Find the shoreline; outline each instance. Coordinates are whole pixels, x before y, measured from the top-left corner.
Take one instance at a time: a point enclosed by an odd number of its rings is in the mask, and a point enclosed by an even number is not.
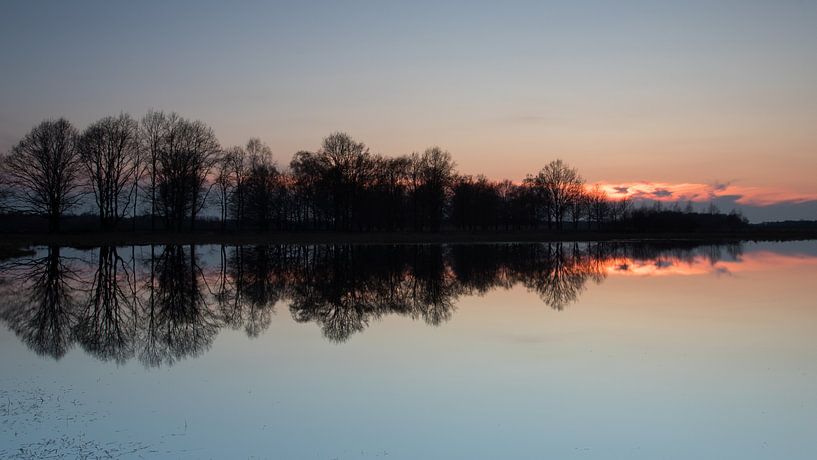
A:
[[[434,233],[402,232],[376,232],[354,233],[323,231],[285,232],[278,231],[260,232],[184,232],[176,233],[143,231],[131,232],[70,232],[54,234],[22,234],[18,233],[0,234],[0,254],[6,257],[13,257],[15,253],[31,247],[53,245],[79,247],[146,245],[153,244],[443,244],[541,242],[602,242],[606,241],[639,242],[726,242],[749,241],[788,241],[817,239],[817,229],[782,229],[778,230],[753,230],[737,232],[655,233],[639,233],[572,231],[555,232],[551,231],[445,231]]]

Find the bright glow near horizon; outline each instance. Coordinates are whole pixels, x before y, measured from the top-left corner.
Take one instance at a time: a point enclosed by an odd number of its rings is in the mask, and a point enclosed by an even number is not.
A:
[[[817,2],[789,1],[587,2],[289,2],[228,4],[215,2],[5,2],[0,17],[0,150],[5,151],[36,123],[47,117],[65,116],[80,128],[105,115],[126,111],[139,117],[150,108],[176,111],[211,124],[224,145],[240,144],[255,135],[271,145],[278,161],[286,165],[296,150],[317,148],[322,137],[336,130],[346,131],[380,153],[397,156],[438,144],[452,153],[461,172],[518,180],[558,157],[579,168],[589,182],[686,191],[691,183],[699,194],[727,183],[729,189],[713,196],[732,196],[730,204],[762,206],[786,204],[788,211],[769,212],[763,216],[814,218],[817,213],[817,84]]]

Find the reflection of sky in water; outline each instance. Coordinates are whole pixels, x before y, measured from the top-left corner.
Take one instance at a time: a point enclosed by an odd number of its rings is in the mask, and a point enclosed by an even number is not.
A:
[[[813,458],[817,449],[817,346],[817,313],[814,301],[815,243],[745,245],[738,254],[700,252],[656,259],[613,255],[592,266],[556,273],[576,278],[582,273],[603,274],[587,280],[576,300],[561,311],[547,307],[540,285],[528,279],[555,274],[515,259],[516,268],[489,269],[477,252],[448,256],[460,261],[438,273],[460,275],[450,315],[436,327],[427,326],[417,311],[372,315],[364,329],[340,344],[323,338],[320,322],[293,322],[290,301],[316,298],[292,292],[279,297],[263,330],[249,336],[245,323],[221,324],[206,351],[155,369],[135,359],[102,361],[79,346],[70,347],[61,359],[36,354],[6,326],[0,332],[0,419],[0,457],[58,449],[76,457],[83,449],[108,450],[112,456],[202,458],[432,458]],[[208,247],[197,250],[209,293],[219,276],[220,248]],[[63,256],[93,262],[77,275],[84,279],[95,275],[99,254],[65,250]],[[357,294],[390,293],[372,285]],[[119,248],[118,255],[130,257],[130,249]]]

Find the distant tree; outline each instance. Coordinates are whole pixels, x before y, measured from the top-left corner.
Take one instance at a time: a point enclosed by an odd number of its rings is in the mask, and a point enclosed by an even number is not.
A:
[[[221,155],[216,163],[215,170],[214,184],[216,188],[219,206],[221,227],[224,231],[226,225],[230,202],[235,189],[235,182],[231,167],[232,157],[229,149]]]
[[[366,186],[371,177],[374,161],[365,144],[356,141],[346,133],[336,132],[324,138],[321,148],[316,152],[297,152],[290,165],[293,173],[292,179],[298,188],[307,194],[312,202],[310,206],[315,223],[321,217],[325,217],[335,230],[349,230],[355,225],[360,225],[361,221],[355,222],[354,217],[359,217]]]
[[[588,207],[589,221],[595,224],[597,230],[600,230],[609,213],[610,203],[606,192],[600,188],[599,184],[595,184],[588,193]]]
[[[576,187],[570,195],[568,203],[568,214],[570,215],[574,230],[578,230],[579,226],[579,221],[588,214],[588,210],[590,199],[588,192],[585,189],[584,185],[582,183],[582,187]]]
[[[445,212],[445,206],[454,178],[456,166],[451,157],[450,153],[436,146],[426,149],[422,155],[412,155],[417,184],[415,186],[415,201],[419,206],[415,213],[419,212],[419,231],[426,225],[432,231],[439,231]]]
[[[388,230],[402,229],[405,223],[407,199],[407,189],[408,173],[410,162],[410,158],[406,156],[401,156],[396,158],[380,159],[382,167],[378,170],[380,175],[378,176],[381,189],[375,192],[383,198],[382,204],[383,208],[380,213],[384,220],[384,228]]]
[[[6,174],[4,170],[6,161],[4,156],[0,154],[0,213],[6,213],[10,211],[12,207],[11,198],[11,191],[8,187],[9,179],[6,178]]]
[[[190,228],[194,228],[196,217],[204,204],[209,190],[207,181],[209,173],[216,164],[221,150],[212,129],[200,121],[189,121],[174,114],[168,117],[162,148],[159,152],[156,181],[159,194],[159,209],[165,220],[166,227],[176,230],[181,229],[185,219],[189,219]]]
[[[268,230],[276,212],[277,200],[279,196],[280,175],[272,159],[268,149],[259,153],[255,153],[252,158],[247,184],[247,217],[263,230]]]
[[[616,200],[611,201],[609,204],[609,214],[610,218],[615,224],[627,218],[632,203],[628,196],[623,198]],[[659,209],[661,208],[661,203],[657,201]]]
[[[456,178],[452,187],[451,208],[451,216],[455,225],[462,229],[473,229],[478,228],[487,229],[496,227],[500,218],[500,210],[502,203],[498,184],[491,182],[484,176],[479,175],[476,179],[470,176],[464,176]]]
[[[535,187],[543,197],[546,205],[548,228],[551,228],[554,224],[561,230],[565,215],[569,208],[572,200],[577,199],[583,190],[584,181],[576,169],[569,166],[561,160],[555,160],[546,165],[532,180]]]
[[[177,115],[173,114],[169,117],[160,111],[151,110],[141,119],[140,126],[140,141],[142,149],[142,157],[144,160],[149,180],[148,189],[150,205],[151,229],[155,230],[155,225],[157,213],[157,180],[159,168],[159,158],[165,148],[164,144],[167,139],[168,122],[168,118],[177,119]]]
[[[250,159],[265,158],[272,158],[272,153],[271,148],[266,144],[262,142],[260,138],[251,138],[247,143],[246,148],[246,152]]]
[[[515,213],[520,224],[535,229],[538,227],[542,219],[542,211],[548,209],[546,198],[536,185],[532,175],[525,178],[520,186],[516,188],[514,196],[513,205]]]
[[[226,151],[224,160],[229,171],[233,184],[233,190],[229,205],[231,210],[231,214],[235,220],[237,228],[241,229],[244,223],[247,203],[247,183],[250,172],[251,160],[246,150],[240,146],[234,146]]]
[[[49,232],[59,231],[60,218],[65,212],[79,203],[81,194],[80,185],[80,175],[81,167],[77,150],[77,131],[65,118],[54,120],[45,120],[34,128],[16,145],[12,149],[5,161],[5,176],[11,189],[15,193],[14,204],[24,211],[47,216]]]
[[[326,179],[323,173],[325,166],[314,152],[299,151],[294,156],[290,164],[292,174],[294,193],[298,198],[298,209],[297,213],[302,223],[306,226],[317,229],[326,224],[331,198]]]
[[[90,125],[79,138],[78,145],[79,154],[87,180],[94,197],[102,228],[113,229],[126,214],[129,204],[134,198],[134,183],[139,174],[139,124],[129,115],[123,114],[117,117],[106,117]]]
[[[355,208],[359,205],[358,201],[365,183],[371,171],[370,167],[372,159],[368,149],[364,143],[355,141],[352,137],[345,133],[335,133],[326,137],[318,154],[318,158],[325,167],[324,173],[332,193],[333,209],[335,228],[347,230],[351,229],[354,224],[351,219],[357,213]]]

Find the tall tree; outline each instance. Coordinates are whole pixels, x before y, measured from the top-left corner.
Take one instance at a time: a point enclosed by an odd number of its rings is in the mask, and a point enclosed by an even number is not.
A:
[[[167,123],[168,118],[163,112],[151,110],[141,119],[140,128],[140,138],[142,149],[142,155],[144,159],[149,179],[148,191],[150,198],[151,229],[155,231],[155,227],[157,212],[157,179],[160,155],[164,147],[164,143],[166,139]],[[174,113],[171,118],[176,118]]]
[[[0,213],[5,213],[10,211],[12,207],[11,202],[11,192],[7,185],[9,181],[5,176],[4,168],[3,163],[5,163],[4,157],[0,154]]]
[[[216,163],[215,170],[214,184],[217,190],[220,214],[221,229],[225,231],[229,208],[229,205],[235,189],[235,182],[231,167],[232,157],[229,149],[223,153],[223,154]]]
[[[139,124],[129,115],[123,114],[116,117],[106,117],[90,125],[79,138],[78,149],[88,183],[93,193],[97,207],[101,226],[107,229],[115,228],[117,224],[126,214],[129,204],[133,200],[134,184],[139,172]]]
[[[352,218],[356,213],[355,207],[360,205],[357,201],[367,176],[371,171],[371,156],[368,149],[364,143],[355,141],[349,134],[337,132],[325,137],[318,153],[318,159],[324,167],[323,174],[331,189],[335,229],[349,230],[352,226]]]
[[[249,174],[247,181],[247,215],[260,229],[267,230],[275,214],[279,193],[280,175],[273,161],[268,147],[259,149],[251,147],[252,141],[248,146],[248,152],[253,152]]]
[[[307,191],[312,202],[311,207],[313,218],[326,216],[335,230],[347,230],[352,228],[353,223],[361,224],[353,221],[355,216],[359,216],[361,201],[366,184],[372,174],[373,158],[365,144],[356,141],[346,133],[336,132],[324,138],[321,148],[316,152],[297,152],[290,165],[293,173],[292,178],[298,188]]]
[[[607,217],[609,212],[609,201],[607,193],[597,184],[595,184],[588,194],[589,208],[589,219],[591,222],[596,224],[596,228],[600,230],[602,225]]]
[[[241,229],[244,223],[246,203],[246,194],[247,182],[250,170],[250,160],[245,148],[238,146],[234,146],[225,151],[223,160],[228,170],[227,173],[231,177],[233,190],[228,204],[231,209],[232,216],[235,220],[237,228]]]
[[[47,216],[49,232],[58,232],[61,215],[79,203],[81,193],[80,186],[80,174],[81,168],[76,146],[78,133],[75,128],[64,117],[56,120],[47,120],[34,127],[11,151],[5,162],[5,174],[15,195],[15,204],[25,211]]]
[[[198,214],[205,202],[209,188],[206,187],[208,175],[217,161],[220,149],[213,130],[200,121],[190,121],[172,114],[167,120],[164,136],[163,147],[160,151],[157,163],[157,182],[160,212],[164,216],[166,227],[180,231],[185,219],[189,219],[189,228],[193,228]]]
[[[456,164],[452,161],[450,153],[436,146],[428,148],[421,156],[414,156],[414,160],[418,163],[416,168],[419,175],[419,189],[415,191],[418,195],[421,211],[421,222],[427,223],[431,231],[439,231],[445,212],[445,207],[447,196],[453,182]]]
[[[547,200],[549,210],[548,217],[549,228],[554,222],[561,230],[565,215],[573,199],[581,194],[584,184],[584,180],[579,174],[576,168],[570,167],[558,158],[546,165],[534,178],[534,183],[544,194]]]

